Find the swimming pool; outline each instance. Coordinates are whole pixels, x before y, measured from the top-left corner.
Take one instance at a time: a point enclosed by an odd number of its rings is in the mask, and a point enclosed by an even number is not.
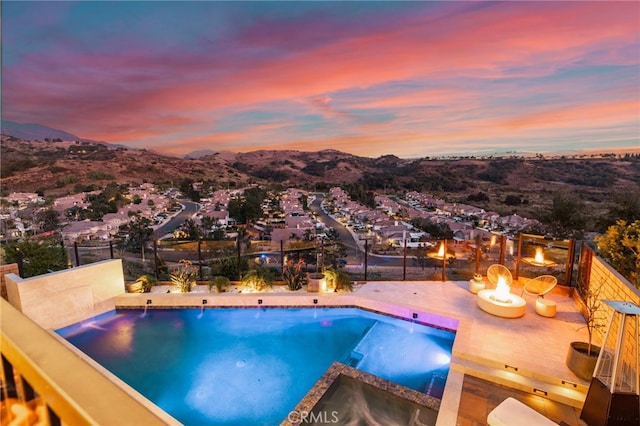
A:
[[[442,386],[433,386],[448,375],[454,333],[355,308],[215,308],[211,309],[151,309],[145,313],[141,310],[121,310],[108,313],[56,331],[57,333],[181,422],[188,425],[210,424],[237,425],[279,424],[333,362],[337,361],[416,390],[441,396]]]

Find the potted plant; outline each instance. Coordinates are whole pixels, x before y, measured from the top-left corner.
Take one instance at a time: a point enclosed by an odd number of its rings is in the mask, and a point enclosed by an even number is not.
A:
[[[127,291],[130,293],[147,293],[151,292],[151,288],[155,285],[157,281],[155,277],[147,274],[142,274],[133,282],[127,286]]]
[[[230,281],[228,277],[224,276],[215,276],[207,283],[208,291],[211,292],[212,288],[216,287],[216,292],[219,293],[223,293],[230,284]]]
[[[127,285],[127,292],[130,293],[143,293],[144,291],[144,284],[138,280],[136,280],[136,281]]]
[[[191,291],[192,287],[196,284],[196,280],[197,274],[193,269],[191,262],[185,260],[181,260],[179,267],[175,270],[171,272],[170,276],[170,280],[178,289],[182,293],[187,293]]]
[[[303,269],[304,262],[301,258],[298,262],[294,262],[293,260],[289,260],[284,267],[282,274],[283,279],[291,291],[296,291],[302,288],[303,284],[306,284],[307,280],[306,274]]]
[[[339,270],[327,269],[324,274],[324,278],[326,283],[326,291],[340,291],[349,292],[353,290],[353,285],[348,274],[344,272]]]
[[[602,326],[600,309],[601,305],[600,296],[602,284],[585,291],[584,307],[583,314],[585,318],[585,325],[588,335],[588,342],[583,342],[575,341],[570,343],[566,358],[566,364],[571,371],[578,377],[587,381],[591,380],[600,351],[600,347],[593,344],[592,341],[594,332],[597,328]]]
[[[307,291],[312,292],[319,292],[322,288],[322,283],[325,278],[325,273],[311,273],[306,277],[307,285]]]

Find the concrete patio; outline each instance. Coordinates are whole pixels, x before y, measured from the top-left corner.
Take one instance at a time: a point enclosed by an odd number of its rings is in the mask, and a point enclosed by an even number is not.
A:
[[[557,302],[557,315],[553,318],[543,317],[535,313],[535,298],[526,296],[527,308],[524,317],[513,319],[499,318],[482,311],[476,304],[476,295],[468,291],[469,282],[370,282],[358,289],[356,293],[359,297],[407,306],[447,317],[455,318],[460,321],[454,346],[451,368],[438,419],[438,425],[456,425],[465,375],[473,376],[566,405],[580,409],[589,384],[575,376],[565,365],[565,357],[570,342],[575,340],[586,341],[587,336],[583,318],[566,289],[559,289],[545,297]],[[516,282],[512,288],[513,293],[520,294],[521,289]],[[575,425],[574,419],[554,419]]]

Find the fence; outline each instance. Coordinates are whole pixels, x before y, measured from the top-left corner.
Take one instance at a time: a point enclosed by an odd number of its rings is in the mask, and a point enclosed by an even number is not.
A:
[[[538,235],[520,234],[517,238],[501,235],[478,237],[472,240],[433,240],[423,241],[410,248],[406,242],[403,247],[396,247],[378,242],[375,238],[363,238],[356,241],[356,249],[348,255],[349,263],[344,262],[347,252],[342,243],[331,241],[295,241],[279,242],[242,240],[226,241],[206,241],[168,240],[152,241],[137,252],[125,250],[111,241],[90,241],[67,247],[70,267],[102,260],[118,258],[122,259],[126,280],[132,280],[144,273],[152,274],[161,279],[168,279],[169,271],[182,260],[189,261],[197,267],[200,279],[208,279],[213,272],[211,266],[216,262],[230,262],[239,265],[238,277],[252,267],[258,265],[280,271],[285,261],[303,259],[310,273],[330,266],[341,268],[357,281],[390,280],[394,281],[413,280],[468,280],[476,273],[484,274],[489,266],[496,263],[503,264],[512,271],[515,279],[525,279],[543,275],[554,275],[561,285],[575,286],[587,256],[576,265],[574,260],[585,245],[581,244],[576,251],[576,240],[551,240]]]

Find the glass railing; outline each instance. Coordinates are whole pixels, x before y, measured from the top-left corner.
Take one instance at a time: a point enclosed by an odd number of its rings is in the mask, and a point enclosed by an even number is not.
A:
[[[560,285],[575,286],[575,275],[577,254],[575,240],[553,240],[534,235],[522,234],[513,236],[486,233],[482,236],[471,239],[427,240],[416,242],[407,242],[384,240],[375,236],[363,237],[356,246],[347,251],[339,241],[289,241],[279,244],[266,241],[254,241],[238,244],[233,241],[163,241],[148,245],[145,250],[130,252],[116,248],[109,241],[75,244],[69,255],[72,266],[114,258],[122,259],[126,281],[134,280],[142,274],[154,275],[161,281],[167,281],[171,270],[175,268],[181,260],[188,260],[198,269],[199,280],[205,281],[220,273],[220,264],[236,269],[240,263],[242,276],[250,269],[258,266],[273,269],[275,277],[279,276],[283,261],[303,259],[308,273],[327,267],[339,268],[347,272],[353,281],[411,281],[468,280],[478,273],[485,276],[488,266],[498,263],[507,267],[517,279],[524,281],[542,275],[553,275]],[[438,252],[446,245],[446,259]],[[229,276],[233,281],[238,279],[238,272]]]

